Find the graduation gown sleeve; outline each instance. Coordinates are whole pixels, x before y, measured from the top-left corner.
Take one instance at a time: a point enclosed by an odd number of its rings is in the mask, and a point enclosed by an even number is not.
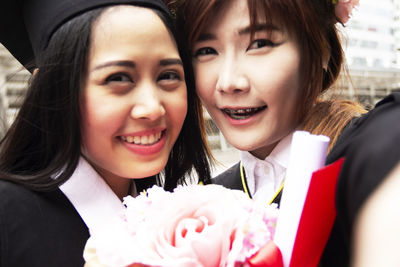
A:
[[[327,163],[331,163],[343,156],[345,159],[338,182],[336,196],[337,215],[334,227],[321,261],[321,266],[348,266],[349,264],[354,222],[360,208],[367,198],[397,164],[400,160],[400,93],[393,93],[378,103],[374,109],[362,117],[353,121],[345,130],[327,159]]]
[[[41,267],[46,266],[69,267],[82,267],[84,264],[83,255],[83,250],[89,235],[88,229],[70,202],[60,190],[57,190],[45,193],[39,193],[33,192],[13,183],[0,180],[0,267]]]

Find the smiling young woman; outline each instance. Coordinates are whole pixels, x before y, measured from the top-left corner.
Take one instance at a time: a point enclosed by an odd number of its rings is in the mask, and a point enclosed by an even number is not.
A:
[[[204,105],[227,141],[240,151],[240,162],[213,179],[214,183],[221,184],[227,187],[246,191],[251,198],[268,203],[279,203],[289,161],[292,133],[297,130],[305,130],[315,134],[327,135],[331,140],[330,149],[334,147],[343,130],[366,111],[357,103],[335,99],[327,99],[327,92],[331,91],[344,65],[344,56],[336,23],[344,23],[349,17],[334,13],[339,4],[353,5],[352,1],[312,0],[307,1],[297,0],[182,0],[169,3],[176,9],[179,26],[185,37],[192,54],[196,81],[196,90]],[[324,266],[345,266],[348,261],[345,249],[336,244],[323,259]]]
[[[196,86],[199,96],[213,119],[228,141],[238,149],[244,151],[249,151],[259,159],[265,159],[272,151],[279,141],[290,133],[300,124],[296,115],[298,98],[300,93],[300,67],[301,61],[299,45],[297,41],[282,25],[274,24],[267,24],[261,20],[254,25],[255,31],[251,28],[246,1],[230,1],[224,8],[224,14],[209,22],[192,46],[193,62],[196,78]]]
[[[161,0],[75,0],[71,1],[35,0],[21,2],[5,1],[1,4],[0,29],[0,40],[21,63],[34,73],[26,97],[17,117],[0,144],[0,266],[83,266],[83,249],[90,232],[104,226],[124,208],[121,199],[128,194],[133,196],[156,183],[168,190],[186,182],[195,168],[198,179],[204,183],[209,183],[208,154],[200,124],[200,103],[195,93],[191,61],[183,42],[177,35],[168,9]]]
[[[109,185],[117,183],[116,179],[128,184],[130,180],[125,178],[140,178],[152,176],[161,172],[167,163],[171,151],[181,130],[187,111],[187,90],[184,75],[183,65],[174,41],[159,17],[152,10],[131,6],[118,6],[110,8],[103,13],[93,27],[91,44],[88,59],[87,76],[82,92],[81,108],[82,112],[82,138],[83,148],[82,152],[85,157]],[[121,196],[121,198],[127,194],[128,187]],[[146,21],[146,27],[141,27]],[[120,40],[112,42],[107,40]]]
[[[196,81],[196,90],[204,105],[228,142],[240,150],[240,162],[213,181],[239,189],[245,187],[253,198],[269,202],[273,201],[278,202],[287,168],[292,134],[296,130],[306,130],[315,134],[323,134],[331,137],[331,148],[342,130],[354,117],[358,117],[365,111],[359,104],[335,99],[321,100],[324,93],[329,90],[338,77],[343,63],[343,53],[336,27],[337,20],[334,13],[334,6],[332,2],[319,0],[303,2],[294,0],[274,1],[237,0],[229,1],[201,0],[197,1],[185,0],[170,3],[176,7],[179,26],[184,33],[192,54]]]

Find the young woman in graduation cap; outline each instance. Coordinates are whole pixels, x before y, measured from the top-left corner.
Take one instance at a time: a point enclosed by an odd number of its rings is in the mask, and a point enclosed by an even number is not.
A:
[[[195,169],[202,182],[207,183],[209,178],[208,155],[200,127],[199,103],[194,92],[190,58],[175,32],[169,11],[161,0],[92,0],[56,1],[52,0],[10,1],[2,2],[0,30],[1,43],[23,64],[33,73],[26,97],[17,117],[0,145],[0,266],[83,266],[82,252],[90,231],[98,229],[122,209],[121,198],[129,194],[133,195],[154,184],[160,184],[170,191]]]

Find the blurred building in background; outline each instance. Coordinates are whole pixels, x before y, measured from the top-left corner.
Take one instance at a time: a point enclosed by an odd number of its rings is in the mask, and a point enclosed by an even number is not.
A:
[[[362,0],[359,7],[353,12],[353,16],[342,30],[343,34],[343,42],[348,66],[351,78],[351,82],[342,80],[338,86],[343,88],[347,98],[354,99],[356,98],[368,107],[372,106],[384,96],[388,94],[392,91],[399,91],[400,85],[400,0]]]
[[[346,55],[349,66],[357,68],[382,68],[389,69],[398,66],[397,57],[397,49],[395,33],[395,2],[392,0],[361,0],[360,6],[353,12],[353,16],[346,25],[344,30],[347,41]]]
[[[23,68],[9,53],[0,43],[0,135],[1,137],[6,129],[10,124],[18,110],[21,104],[26,91],[27,82],[31,74]]]
[[[397,56],[397,67],[400,68],[400,0],[393,0],[394,16],[393,26],[394,30],[395,42],[397,53],[396,52]]]

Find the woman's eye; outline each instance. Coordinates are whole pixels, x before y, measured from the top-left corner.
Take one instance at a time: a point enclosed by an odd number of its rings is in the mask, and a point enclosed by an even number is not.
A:
[[[255,49],[259,49],[267,46],[272,47],[276,46],[276,44],[270,40],[264,39],[259,39],[252,41],[250,45],[247,49],[247,51],[250,50]]]
[[[199,57],[209,55],[215,55],[217,54],[216,50],[210,47],[204,47],[199,49],[194,53],[194,57]]]
[[[118,73],[116,74],[110,75],[110,76],[106,78],[106,83],[115,82],[119,82],[123,83],[130,82],[132,83],[133,81],[129,75],[124,73]]]
[[[159,81],[163,81],[161,80],[168,81],[181,80],[181,76],[177,73],[175,72],[165,72],[161,74],[158,78]]]

